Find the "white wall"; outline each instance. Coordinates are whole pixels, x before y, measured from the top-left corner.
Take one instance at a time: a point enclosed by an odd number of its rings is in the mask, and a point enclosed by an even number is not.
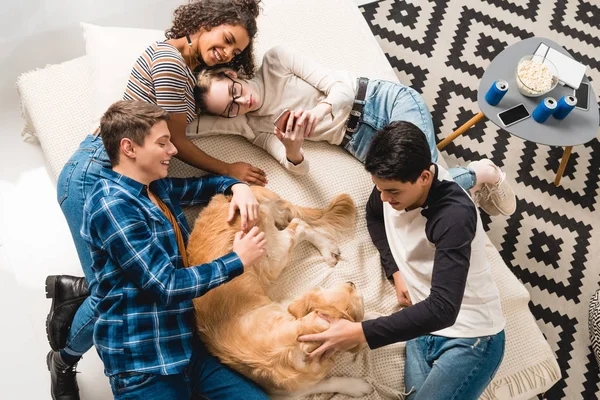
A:
[[[0,12],[0,90],[0,110],[18,106],[18,98],[15,88],[15,81],[21,73],[50,64],[59,63],[83,55],[85,48],[79,25],[81,21],[101,25],[162,29],[166,29],[170,24],[174,8],[187,0],[14,0],[3,2]]]

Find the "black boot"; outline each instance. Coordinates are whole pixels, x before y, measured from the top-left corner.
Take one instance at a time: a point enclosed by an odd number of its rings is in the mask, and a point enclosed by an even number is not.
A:
[[[51,275],[46,278],[46,297],[53,299],[50,312],[47,317],[46,326],[47,335],[50,345],[53,350],[57,351],[65,347],[70,328],[75,314],[77,310],[84,300],[89,296],[88,285],[85,278],[65,275]]]
[[[47,365],[51,375],[51,394],[53,400],[78,400],[80,399],[78,386],[76,378],[76,365],[71,366],[64,362],[58,351],[50,351],[47,356]]]

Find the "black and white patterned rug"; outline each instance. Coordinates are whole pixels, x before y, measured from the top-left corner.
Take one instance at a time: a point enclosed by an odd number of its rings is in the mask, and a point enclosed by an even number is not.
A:
[[[484,222],[489,235],[510,268],[531,293],[530,308],[556,355],[563,378],[541,397],[549,399],[600,399],[600,370],[592,354],[588,334],[588,301],[600,284],[600,215],[595,211],[599,206],[600,142],[596,139],[582,146],[575,146],[560,186],[556,188],[553,183],[563,149],[537,145],[512,136],[490,122],[480,122],[466,134],[452,142],[442,153],[449,165],[460,165],[485,157],[491,159],[506,172],[518,196],[517,212],[509,218],[484,216]],[[596,94],[600,94],[600,0],[384,0],[364,5],[360,9],[401,81],[422,93],[431,110],[439,142],[478,112],[476,97],[479,81],[491,59],[506,47],[528,37],[539,36],[548,38],[560,44],[578,60],[588,66],[587,73]]]

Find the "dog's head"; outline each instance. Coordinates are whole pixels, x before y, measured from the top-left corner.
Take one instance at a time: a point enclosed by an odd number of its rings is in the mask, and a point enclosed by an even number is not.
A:
[[[355,322],[362,321],[364,314],[364,304],[362,295],[360,294],[353,283],[349,282],[337,284],[330,288],[326,289],[316,288],[306,293],[293,301],[288,307],[288,312],[298,319],[300,319],[312,312],[319,312],[334,318],[343,318]]]
[[[306,293],[293,301],[288,307],[288,312],[298,319],[302,321],[302,330],[301,334],[308,334],[321,332],[327,329],[329,326],[328,322],[319,317],[318,313],[323,314],[335,319],[342,318],[354,322],[362,321],[364,314],[364,306],[363,297],[358,291],[353,283],[349,282],[337,284],[330,288],[326,289],[316,288]],[[320,345],[320,343],[314,342],[302,342],[299,347],[302,353],[305,355],[310,353]],[[357,352],[364,346],[358,346],[348,351],[352,352]],[[332,361],[328,363],[332,365]]]

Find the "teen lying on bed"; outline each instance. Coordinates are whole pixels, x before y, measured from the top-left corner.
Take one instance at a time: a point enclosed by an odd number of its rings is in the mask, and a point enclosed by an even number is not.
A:
[[[438,159],[432,118],[422,97],[414,90],[404,85],[388,81],[357,78],[346,72],[326,69],[309,58],[282,47],[274,47],[265,53],[262,65],[253,79],[241,79],[233,70],[225,69],[202,71],[198,76],[195,93],[197,112],[231,118],[246,115],[246,121],[240,133],[254,144],[263,148],[273,156],[287,169],[296,174],[306,174],[310,167],[302,149],[303,140],[325,141],[342,147],[363,163],[374,133],[394,121],[405,121],[413,123],[424,133],[430,148],[433,163]],[[450,168],[450,175],[461,187],[470,192],[477,204],[490,215],[510,215],[515,211],[516,203],[514,192],[508,183],[505,174],[489,158],[470,163],[467,167]],[[273,127],[277,118],[279,128]],[[284,110],[291,110],[288,117]]]

